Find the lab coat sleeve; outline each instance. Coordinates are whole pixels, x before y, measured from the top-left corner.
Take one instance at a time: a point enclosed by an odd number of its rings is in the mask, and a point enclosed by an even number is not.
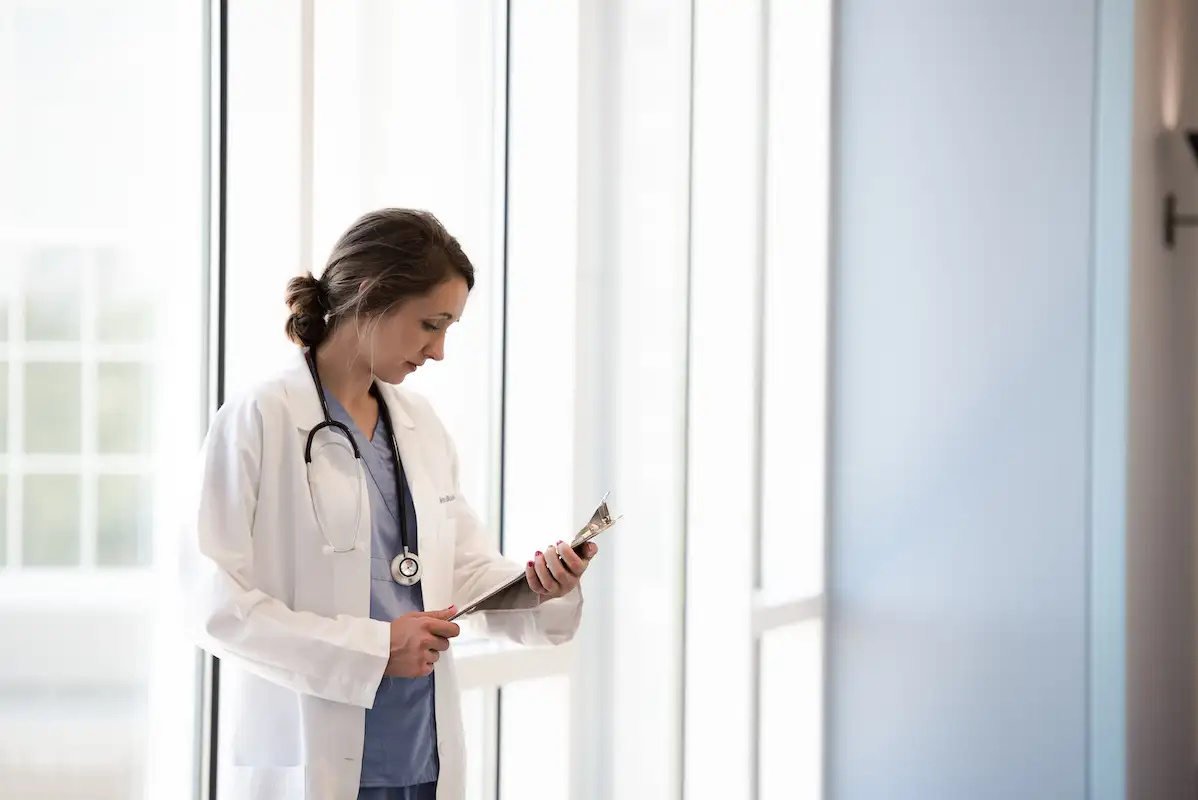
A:
[[[514,592],[503,608],[474,612],[472,621],[479,624],[484,635],[528,645],[555,645],[565,643],[573,638],[580,624],[583,602],[581,587],[575,589],[562,597],[544,601],[525,584],[522,591]],[[525,565],[506,558],[490,545],[485,534],[485,528],[460,491],[457,452],[451,438],[446,432],[446,445],[450,452],[455,496],[452,515],[456,525],[453,603],[460,607],[525,569]]]
[[[389,657],[390,627],[384,622],[344,615],[332,618],[294,610],[256,587],[251,532],[256,511],[263,449],[263,427],[260,407],[250,400],[224,406],[216,416],[202,451],[199,499],[191,508],[181,549],[181,597],[187,626],[201,648],[222,659],[227,659],[256,676],[296,692],[367,708],[371,707]]]

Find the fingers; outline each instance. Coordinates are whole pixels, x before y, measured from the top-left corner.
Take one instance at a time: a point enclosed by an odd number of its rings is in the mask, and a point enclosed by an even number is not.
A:
[[[447,638],[452,638],[457,637],[460,633],[460,626],[456,623],[444,621],[433,617],[426,617],[422,622],[425,631],[438,637]]]
[[[428,617],[448,621],[456,612],[456,608],[453,606],[442,610],[433,611],[417,612],[419,616]]]
[[[559,541],[555,547],[569,572],[576,576],[580,576],[586,567],[586,563],[580,555],[571,547],[565,546],[563,542]]]
[[[430,636],[424,641],[425,649],[438,652],[448,650],[450,646],[450,642],[447,638],[436,636]]]
[[[562,562],[562,558],[558,554],[556,545],[550,545],[548,550],[545,551],[545,569],[549,570],[549,575],[560,584],[565,582],[565,578],[569,577],[570,572]]]
[[[537,576],[541,584],[546,590],[545,594],[555,595],[561,592],[561,586],[558,580],[553,575],[544,555],[541,551],[537,551],[534,563],[534,567]],[[557,561],[556,556],[552,560]]]
[[[531,590],[538,595],[545,595],[549,591],[542,585],[535,568],[535,561],[531,560],[527,562],[526,571],[526,580]]]

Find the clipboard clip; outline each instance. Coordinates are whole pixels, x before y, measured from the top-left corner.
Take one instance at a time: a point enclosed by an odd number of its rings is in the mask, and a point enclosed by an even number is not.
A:
[[[613,517],[607,503],[610,492],[605,494],[586,525],[580,530],[575,539],[571,544],[571,548],[577,548],[595,536],[609,528],[622,518],[622,515]]]
[[[578,533],[569,546],[577,552],[588,541],[614,525],[623,515],[613,516],[607,504],[609,493],[604,495],[588,522]],[[460,609],[449,621],[453,621],[484,608],[498,596],[510,590],[515,586],[525,581],[525,571],[521,569],[506,581]]]

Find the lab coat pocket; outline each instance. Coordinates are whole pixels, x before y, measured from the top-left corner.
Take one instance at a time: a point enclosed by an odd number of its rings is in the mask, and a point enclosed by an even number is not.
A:
[[[369,617],[371,571],[370,542],[359,542],[350,552],[325,552],[323,557],[330,574],[333,591],[331,599],[332,604],[327,613],[331,616],[342,614],[365,617]]]

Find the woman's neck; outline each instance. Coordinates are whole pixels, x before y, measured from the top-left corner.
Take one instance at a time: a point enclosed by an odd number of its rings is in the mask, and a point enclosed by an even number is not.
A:
[[[316,363],[323,386],[332,393],[346,410],[351,412],[372,404],[370,390],[373,380],[369,364],[359,357],[356,339],[350,329],[334,328],[324,342],[319,345],[315,352]]]

